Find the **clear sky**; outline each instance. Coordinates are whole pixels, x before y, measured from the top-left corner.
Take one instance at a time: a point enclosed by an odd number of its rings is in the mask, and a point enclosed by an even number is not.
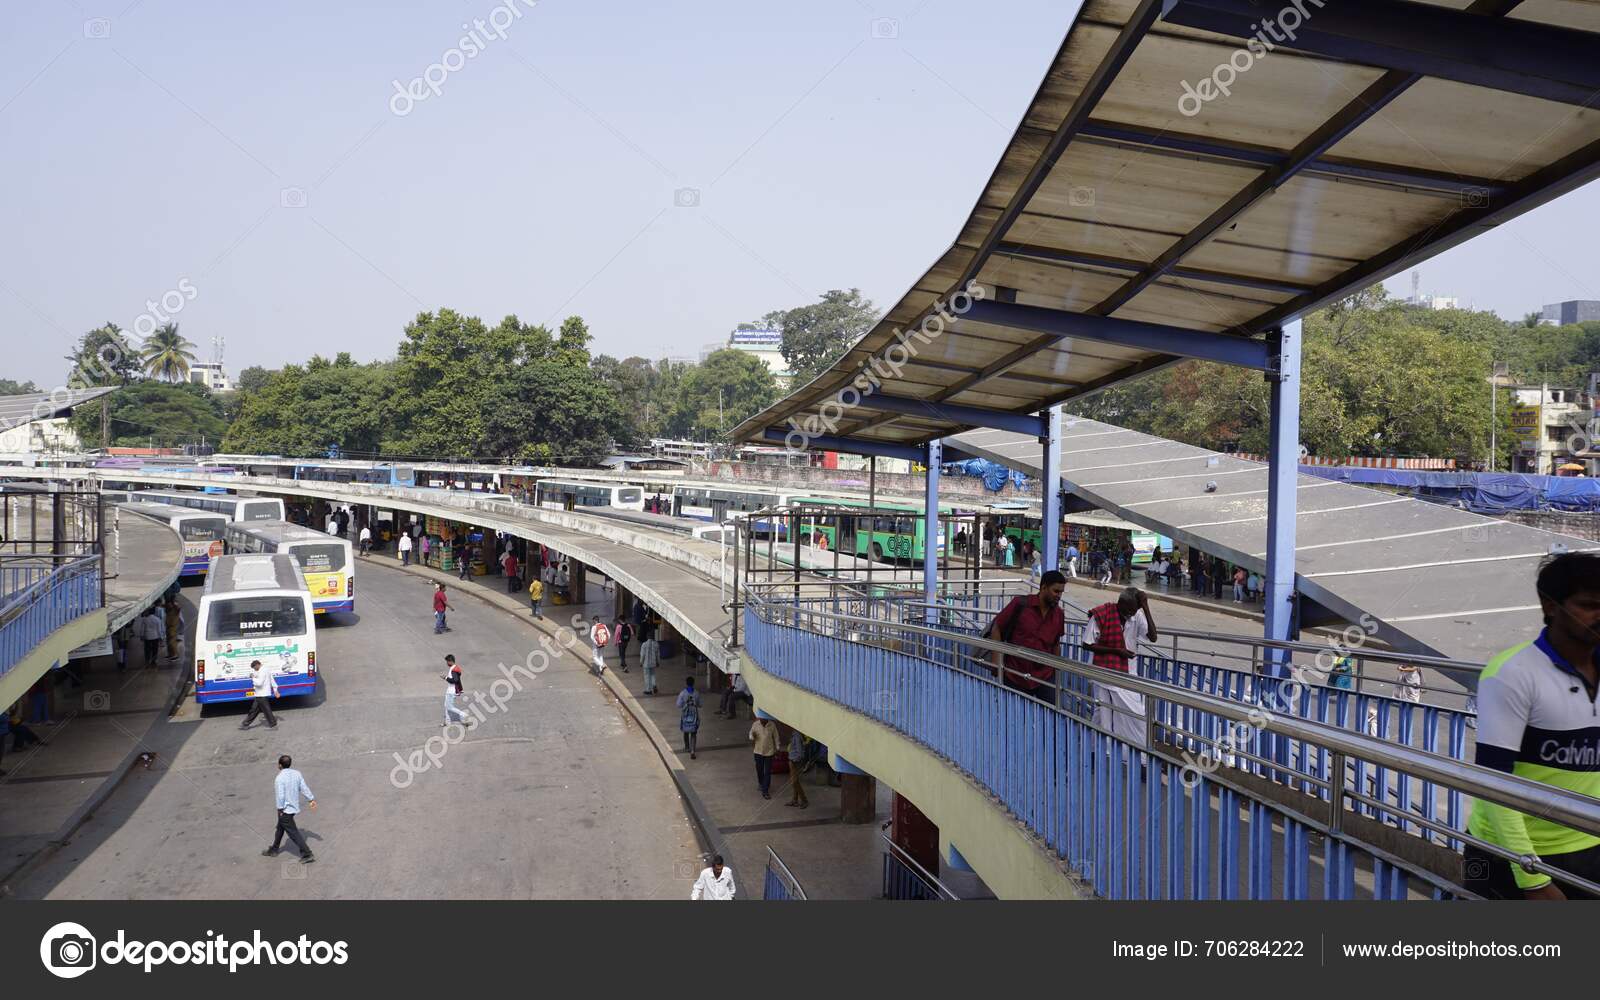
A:
[[[420,310],[449,306],[494,322],[509,312],[536,323],[582,314],[603,353],[692,356],[743,320],[809,301],[828,288],[857,286],[885,308],[950,244],[1077,11],[1075,4],[1040,0],[819,0],[804,4],[543,0],[494,34],[414,101],[395,92],[462,45],[463,22],[490,18],[497,0],[241,4],[171,0],[0,0],[0,322],[6,345],[0,376],[58,385],[75,337],[108,320],[133,330],[150,299],[182,303],[174,318],[207,359],[212,336],[224,336],[230,372],[347,350],[362,360],[391,356],[404,324]],[[1562,298],[1600,298],[1600,264],[1592,249],[1600,186],[1592,186],[1424,265],[1422,288],[1512,317]]]

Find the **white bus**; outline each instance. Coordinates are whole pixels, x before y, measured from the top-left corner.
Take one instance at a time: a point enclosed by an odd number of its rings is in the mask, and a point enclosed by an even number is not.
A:
[[[226,552],[230,554],[264,553],[269,554],[283,553],[292,556],[299,564],[305,584],[312,596],[315,613],[353,612],[355,563],[351,542],[314,529],[285,521],[248,521],[229,524],[225,536]]]
[[[120,504],[122,508],[169,525],[180,535],[183,552],[183,562],[179,578],[203,576],[207,574],[212,558],[222,555],[227,522],[223,515],[166,504],[139,501]]]
[[[255,659],[274,674],[281,697],[310,695],[316,688],[316,648],[312,601],[295,559],[285,554],[222,555],[215,561],[200,600],[195,645],[194,681],[197,701],[202,704],[252,698],[250,663]]]
[[[731,520],[738,520],[757,510],[788,506],[791,497],[790,493],[768,490],[731,488],[727,486],[702,483],[686,483],[673,486],[673,512],[678,516],[720,523]],[[771,526],[763,520],[751,526],[758,533],[765,534]]]
[[[640,511],[644,509],[643,489],[636,486],[574,480],[552,480],[539,480],[536,486],[536,504],[542,507],[565,510],[587,507],[607,506]]]
[[[286,520],[284,502],[278,497],[252,496],[194,491],[139,491],[132,496],[139,500],[187,507],[221,514],[229,521]]]

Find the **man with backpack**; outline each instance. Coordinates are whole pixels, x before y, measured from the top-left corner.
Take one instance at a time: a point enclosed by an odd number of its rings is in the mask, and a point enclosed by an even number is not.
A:
[[[1066,584],[1065,576],[1057,569],[1042,574],[1040,589],[1036,594],[1017,596],[995,617],[984,637],[1019,647],[1037,650],[1055,656],[1060,654],[1061,640],[1065,630],[1064,616],[1060,603]],[[1058,705],[1055,668],[1023,657],[995,654],[991,661],[1000,672],[1002,682],[1006,687]]]

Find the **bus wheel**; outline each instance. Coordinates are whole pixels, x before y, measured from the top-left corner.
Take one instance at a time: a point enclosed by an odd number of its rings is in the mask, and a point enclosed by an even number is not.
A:
[[[872,550],[873,558],[878,561],[882,561],[884,557],[883,549],[879,543],[874,542],[872,545]]]

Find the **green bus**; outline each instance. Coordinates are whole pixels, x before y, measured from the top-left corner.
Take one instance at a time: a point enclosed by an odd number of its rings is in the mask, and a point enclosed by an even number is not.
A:
[[[869,528],[864,517],[843,517],[840,524],[832,523],[833,519],[808,520],[802,514],[800,526],[801,543],[881,560],[920,560],[924,558],[926,523],[923,506],[880,502],[876,505],[878,513]],[[792,507],[867,511],[870,505],[864,500],[817,497],[792,497],[790,503]],[[941,555],[945,552],[946,523],[940,522],[935,553]],[[951,515],[953,508],[940,504],[940,515]]]

